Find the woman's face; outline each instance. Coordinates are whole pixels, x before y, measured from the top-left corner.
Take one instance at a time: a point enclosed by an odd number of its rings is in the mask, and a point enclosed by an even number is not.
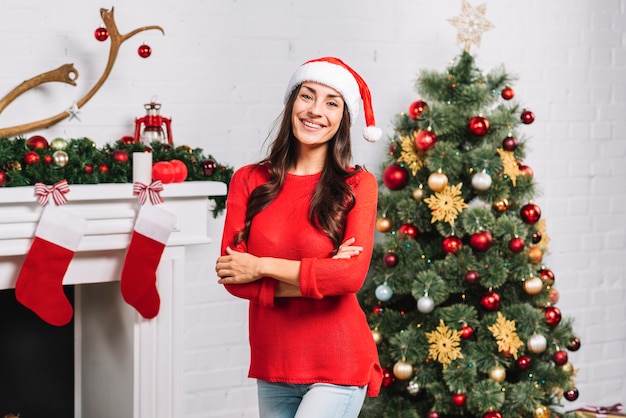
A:
[[[304,82],[300,87],[292,109],[292,129],[294,135],[302,145],[314,146],[326,144],[336,133],[341,123],[345,104],[343,98],[336,90],[325,85],[313,82]]]

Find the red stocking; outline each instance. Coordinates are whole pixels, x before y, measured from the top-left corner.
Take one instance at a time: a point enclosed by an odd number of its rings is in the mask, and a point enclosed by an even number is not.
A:
[[[121,277],[121,290],[124,300],[133,307],[145,318],[149,319],[153,318],[158,314],[160,306],[160,299],[156,285],[156,271],[166,244],[176,220],[175,215],[165,210],[146,204],[139,211],[125,259]]]
[[[33,311],[45,321],[52,325],[59,326],[65,325],[70,322],[73,312],[72,306],[64,294],[62,282],[68,267],[79,245],[87,225],[87,220],[71,214],[55,206],[47,205],[43,211],[32,243],[28,253],[21,267],[15,286],[16,297],[19,302]]]

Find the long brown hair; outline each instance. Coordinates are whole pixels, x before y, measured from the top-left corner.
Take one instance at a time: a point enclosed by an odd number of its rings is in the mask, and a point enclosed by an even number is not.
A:
[[[333,243],[335,254],[343,240],[346,214],[354,207],[354,196],[351,186],[345,181],[363,168],[356,166],[353,170],[349,169],[352,159],[350,128],[350,117],[347,106],[344,104],[343,115],[339,128],[328,144],[325,163],[309,207],[309,221],[317,228],[325,233]],[[282,188],[289,168],[295,164],[297,156],[296,150],[297,140],[293,135],[291,114],[300,86],[296,86],[285,105],[278,131],[270,147],[268,156],[256,164],[267,167],[270,174],[269,181],[251,192],[248,202],[244,227],[235,238],[235,242],[245,242],[248,238],[252,218],[268,206],[276,197]]]

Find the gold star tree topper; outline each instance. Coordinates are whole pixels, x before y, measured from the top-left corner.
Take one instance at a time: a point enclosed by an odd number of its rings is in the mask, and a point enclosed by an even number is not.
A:
[[[469,52],[472,43],[478,47],[480,45],[481,37],[484,32],[494,27],[492,23],[485,18],[486,4],[481,4],[474,9],[467,1],[463,0],[461,14],[450,19],[451,24],[458,29],[457,40],[460,43],[464,43],[464,51]]]

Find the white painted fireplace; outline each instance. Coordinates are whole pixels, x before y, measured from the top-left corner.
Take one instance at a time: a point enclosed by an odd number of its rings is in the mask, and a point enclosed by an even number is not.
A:
[[[140,204],[132,192],[132,184],[71,185],[67,203],[60,208],[88,220],[87,231],[62,283],[75,285],[74,327],[75,336],[75,418],[179,418],[183,416],[183,324],[185,271],[190,268],[189,247],[209,244],[207,224],[211,206],[208,196],[222,196],[226,194],[226,184],[219,182],[184,182],[165,185],[161,207],[177,215],[177,222],[164,251],[157,272],[157,282],[161,303],[159,314],[153,320],[145,320],[130,306],[123,301],[119,288],[119,280],[126,251]],[[33,187],[0,188],[0,289],[13,289],[25,255],[28,251],[43,208],[36,200]]]

